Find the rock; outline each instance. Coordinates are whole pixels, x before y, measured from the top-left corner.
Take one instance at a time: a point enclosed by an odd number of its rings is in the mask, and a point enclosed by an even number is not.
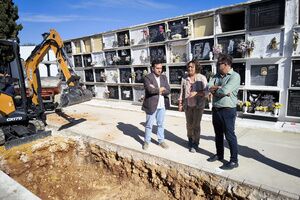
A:
[[[27,181],[30,182],[31,182],[33,178],[33,174],[31,173],[30,172],[27,176]]]
[[[27,163],[29,161],[29,157],[25,154],[27,153],[22,152],[24,153],[21,153],[20,158],[19,158],[23,163]]]

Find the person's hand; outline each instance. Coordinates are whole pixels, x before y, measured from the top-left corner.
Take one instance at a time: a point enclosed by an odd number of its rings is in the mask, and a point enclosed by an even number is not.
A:
[[[178,103],[178,111],[181,112],[183,111],[183,107],[182,100],[179,100]]]
[[[159,94],[163,94],[163,92],[167,89],[164,87],[160,87]]]
[[[214,95],[216,91],[220,88],[222,87],[220,86],[212,86],[212,88],[211,86],[209,90],[211,93],[212,94]]]
[[[183,111],[183,107],[182,104],[179,104],[178,107],[178,111],[181,112]]]
[[[195,91],[191,92],[189,96],[190,98],[196,96],[198,94],[196,93],[198,92]]]

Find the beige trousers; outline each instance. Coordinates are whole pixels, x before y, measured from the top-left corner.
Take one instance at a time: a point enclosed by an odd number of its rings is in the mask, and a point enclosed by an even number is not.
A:
[[[187,136],[190,140],[191,139],[194,144],[199,145],[200,136],[201,130],[201,126],[200,124],[202,117],[204,109],[203,108],[191,107],[187,106],[187,107],[185,111],[186,120]]]

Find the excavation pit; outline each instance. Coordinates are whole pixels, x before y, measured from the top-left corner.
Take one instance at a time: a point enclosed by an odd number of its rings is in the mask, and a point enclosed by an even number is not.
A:
[[[19,146],[6,150],[2,147],[0,149],[0,169],[42,199],[56,200],[57,199],[217,199],[263,199],[267,198],[276,199],[288,199],[286,197],[248,185],[193,168],[161,158],[150,155],[105,142],[80,136],[53,136],[27,144]]]

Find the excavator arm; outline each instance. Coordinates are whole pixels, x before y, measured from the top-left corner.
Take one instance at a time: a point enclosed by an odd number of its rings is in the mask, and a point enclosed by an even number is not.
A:
[[[44,40],[33,50],[31,54],[28,58],[25,63],[25,67],[29,83],[29,87],[33,90],[32,101],[34,105],[38,106],[42,106],[42,98],[40,94],[42,93],[42,89],[41,82],[39,74],[38,66],[42,61],[44,57],[49,51],[51,49],[54,53],[59,64],[59,66],[66,80],[68,87],[63,92],[60,96],[58,103],[60,107],[64,107],[90,100],[92,97],[92,92],[86,89],[84,89],[80,86],[79,81],[80,77],[75,74],[71,74],[68,66],[72,67],[72,63],[68,61],[67,55],[64,50],[63,42],[58,32],[53,29],[48,33],[43,34]]]

